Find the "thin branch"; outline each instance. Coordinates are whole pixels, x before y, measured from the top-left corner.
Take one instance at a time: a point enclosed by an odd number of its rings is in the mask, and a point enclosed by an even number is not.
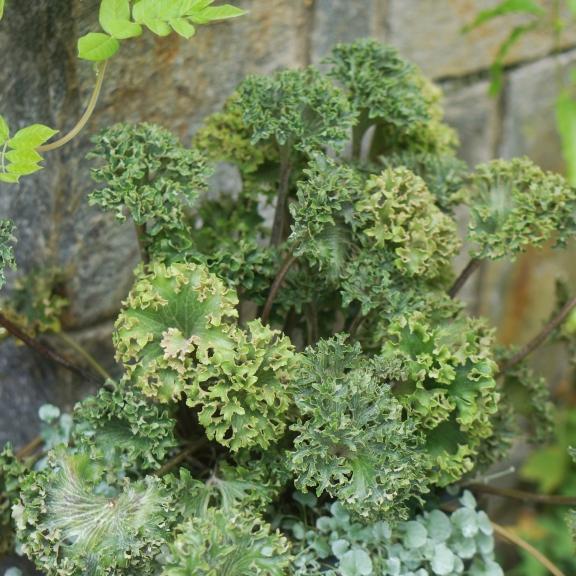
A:
[[[529,554],[550,572],[554,576],[566,576],[562,571],[537,549],[516,534],[505,528],[493,522],[492,521],[492,526],[496,534],[502,539],[516,545],[524,550]]]
[[[169,472],[180,464],[201,447],[206,444],[206,439],[201,440],[190,444],[173,458],[170,460],[154,473],[158,476],[163,476]]]
[[[277,196],[277,201],[272,230],[271,235],[271,246],[278,246],[284,239],[284,233],[286,225],[287,215],[287,207],[290,179],[293,170],[293,166],[288,152],[281,152],[280,178]]]
[[[102,87],[106,69],[107,61],[104,61],[97,66],[97,79],[95,87],[87,107],[83,115],[71,131],[61,138],[53,142],[41,146],[37,148],[37,151],[41,153],[55,150],[62,147],[77,136],[87,124],[94,112]]]
[[[354,340],[360,327],[366,318],[362,313],[361,309],[351,323],[349,329],[348,329],[350,340]]]
[[[286,276],[296,261],[297,259],[293,254],[289,254],[284,261],[278,273],[273,282],[261,316],[262,323],[267,325],[269,319],[273,304]]]
[[[517,500],[525,502],[530,502],[554,505],[569,506],[576,506],[576,497],[552,495],[540,494],[528,492],[520,490],[504,488],[500,488],[486,484],[476,483],[472,483],[465,486],[474,492],[498,496],[505,498]]]
[[[0,312],[0,325],[9,333],[16,338],[22,341],[29,348],[88,381],[97,382],[94,376],[86,372],[68,359],[47,345],[42,343],[26,333]]]
[[[470,261],[453,284],[448,293],[451,298],[453,298],[457,295],[468,280],[481,265],[481,260],[473,258]]]
[[[503,374],[520,363],[533,352],[542,345],[555,330],[560,327],[570,314],[576,307],[576,295],[565,304],[562,308],[542,329],[539,334],[535,337],[510,358],[502,363],[500,367],[499,375]]]
[[[79,344],[73,339],[66,334],[62,332],[57,334],[63,341],[85,359],[87,363],[91,365],[97,373],[101,375],[105,380],[111,380],[112,377],[104,368],[83,346]]]
[[[44,441],[43,437],[37,436],[23,447],[15,453],[16,458],[21,460],[27,457],[32,455],[38,449],[43,445]]]

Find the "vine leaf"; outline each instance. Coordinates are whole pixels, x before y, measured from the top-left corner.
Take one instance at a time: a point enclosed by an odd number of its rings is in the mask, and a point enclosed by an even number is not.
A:
[[[167,36],[173,31],[186,38],[190,38],[196,32],[192,23],[199,24],[206,24],[218,20],[233,18],[245,14],[245,10],[229,5],[214,7],[210,6],[213,0],[184,0],[177,2],[167,2],[163,0],[141,0],[133,7],[133,17],[136,22],[145,26],[159,36]]]
[[[58,132],[42,124],[34,124],[20,130],[11,138],[8,124],[0,115],[0,182],[17,183],[22,176],[34,173],[42,169],[40,163],[43,157],[35,150]]]
[[[91,61],[98,62],[106,60],[115,55],[121,45],[118,40],[107,34],[103,33],[89,33],[78,40],[78,53],[80,58]]]
[[[567,179],[573,187],[576,183],[576,102],[567,90],[561,92],[556,103],[556,112],[557,124],[562,142],[562,150],[567,169]]]
[[[466,33],[498,17],[516,13],[540,16],[546,11],[534,0],[504,0],[495,7],[481,11],[474,20],[462,30]]]
[[[131,13],[129,0],[103,0],[100,7],[99,20],[101,26],[109,35],[116,39],[126,39],[136,37],[142,35],[142,27],[138,24],[131,21]]]

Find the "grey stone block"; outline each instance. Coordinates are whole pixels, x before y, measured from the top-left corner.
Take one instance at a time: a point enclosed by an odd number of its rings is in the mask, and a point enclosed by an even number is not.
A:
[[[457,82],[444,84],[445,98],[444,104],[446,112],[445,120],[459,133],[460,142],[459,155],[471,166],[487,161],[494,157],[499,130],[498,101],[488,95],[489,82],[481,81],[468,85],[462,85]]]
[[[513,15],[493,21],[467,34],[462,33],[463,26],[473,21],[480,10],[496,6],[501,0],[478,0],[473,2],[469,0],[388,0],[388,15],[389,41],[400,50],[405,57],[414,61],[424,69],[425,73],[435,78],[457,76],[487,69],[493,61],[501,44],[516,25],[527,22],[530,18],[522,15]],[[512,50],[508,59],[509,64],[541,57],[549,53],[554,47],[553,34],[544,27],[525,36]],[[576,30],[566,31],[562,39],[562,47],[574,45],[576,41]]]

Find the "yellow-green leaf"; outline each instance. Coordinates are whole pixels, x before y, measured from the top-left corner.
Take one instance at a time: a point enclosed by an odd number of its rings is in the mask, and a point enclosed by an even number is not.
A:
[[[0,145],[3,145],[5,143],[9,136],[9,127],[5,119],[1,116],[0,117]]]
[[[223,6],[207,7],[201,10],[191,12],[190,17],[195,23],[203,24],[218,20],[228,19],[238,17],[246,14],[246,11],[231,5],[221,5]]]
[[[104,30],[113,37],[117,39],[124,39],[136,37],[142,34],[142,27],[138,24],[131,21],[130,16],[130,7],[129,0],[103,0],[100,7],[99,20],[101,25]]]
[[[7,152],[5,156],[10,162],[15,163],[21,163],[26,164],[37,163],[43,160],[43,158],[36,150],[32,149],[22,148],[24,149],[18,149]]]
[[[184,18],[175,18],[168,21],[173,30],[181,36],[189,40],[195,33],[195,27],[191,24]]]
[[[20,176],[16,174],[0,173],[0,181],[2,182],[11,183],[15,183],[19,182]]]
[[[14,174],[20,176],[28,175],[36,172],[42,169],[42,166],[37,163],[10,163],[7,167],[7,172],[10,174]]]
[[[558,98],[556,105],[556,122],[561,140],[563,157],[566,163],[567,179],[572,186],[576,185],[576,101],[573,99],[568,91],[563,91]]]
[[[10,148],[17,150],[24,149],[32,150],[38,147],[44,143],[57,133],[58,131],[41,124],[34,124],[20,130],[10,139],[8,144]]]
[[[4,12],[5,4],[5,0],[0,0],[0,20],[2,19]]]
[[[79,57],[86,60],[98,62],[106,60],[112,57],[118,50],[120,45],[117,39],[103,33],[89,33],[78,40],[78,49]]]

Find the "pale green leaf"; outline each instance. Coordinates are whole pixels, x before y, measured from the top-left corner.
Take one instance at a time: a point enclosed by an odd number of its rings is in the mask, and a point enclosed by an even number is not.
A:
[[[2,19],[4,12],[5,4],[5,0],[0,0],[0,20]]]
[[[566,0],[569,10],[571,11],[573,15],[576,15],[576,0]]]
[[[212,21],[228,19],[238,17],[246,14],[246,11],[231,5],[221,5],[223,6],[209,7],[199,10],[195,10],[189,13],[191,19],[195,22],[201,24],[212,22]]]
[[[563,91],[559,96],[556,103],[556,123],[560,135],[563,155],[566,165],[567,179],[572,186],[576,185],[576,102],[568,91]]]
[[[1,173],[0,174],[0,182],[13,183],[17,183],[19,180],[20,176],[15,174]]]
[[[141,35],[142,29],[140,25],[130,20],[130,7],[129,0],[103,0],[100,9],[99,20],[102,27],[108,34],[117,39],[125,39],[135,37]]]
[[[9,136],[9,127],[5,119],[1,116],[0,117],[0,145],[3,145],[5,143]],[[1,3],[2,0],[0,0]]]
[[[57,133],[58,131],[41,124],[33,124],[18,131],[9,141],[9,147],[16,150],[25,149],[32,150],[38,147],[44,143]]]
[[[473,22],[465,27],[463,31],[468,32],[494,19],[506,15],[516,13],[534,15],[538,16],[545,13],[544,9],[536,0],[504,0],[495,7],[481,11],[477,16]]]
[[[162,20],[158,19],[144,19],[143,24],[151,30],[155,34],[159,36],[168,36],[172,31],[170,27],[167,23]]]
[[[169,24],[177,34],[189,40],[195,33],[195,27],[191,24],[184,18],[176,18],[169,20]]]
[[[354,549],[345,553],[341,559],[339,568],[342,576],[370,576],[373,572],[373,565],[370,557],[364,550]]]
[[[8,151],[5,156],[7,160],[13,163],[22,163],[29,164],[41,162],[43,158],[36,150],[32,149],[23,148],[19,149]]]
[[[89,33],[78,40],[78,49],[79,57],[86,60],[97,62],[106,60],[112,57],[118,50],[120,45],[117,39],[103,33]]]
[[[439,576],[446,576],[452,574],[453,572],[455,561],[455,554],[444,544],[439,544],[434,551],[434,555],[432,559],[432,568],[435,574]]]
[[[27,175],[32,174],[42,169],[40,165],[36,163],[12,163],[7,166],[7,170],[9,174],[13,174],[19,176],[23,176]]]

